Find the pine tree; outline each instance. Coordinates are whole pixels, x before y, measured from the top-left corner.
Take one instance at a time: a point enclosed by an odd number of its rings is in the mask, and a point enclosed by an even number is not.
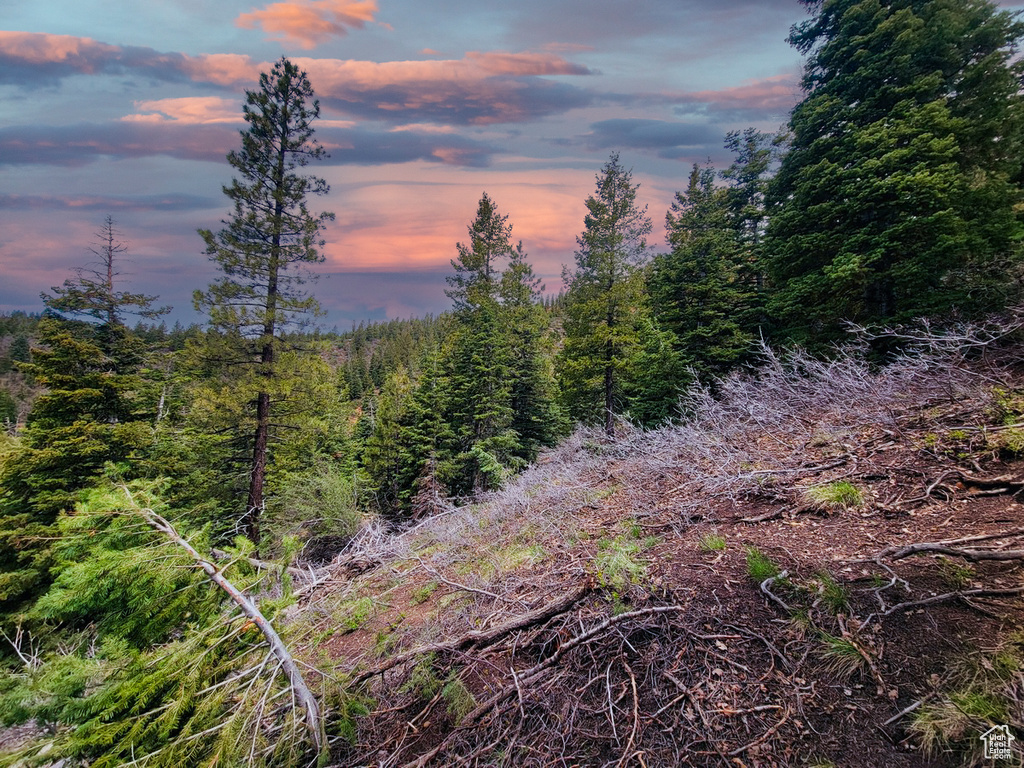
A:
[[[767,268],[764,241],[768,222],[767,195],[773,172],[773,163],[779,156],[782,137],[748,128],[742,131],[731,131],[726,136],[725,146],[733,155],[733,163],[719,175],[727,182],[727,196],[738,248],[737,259],[737,277],[742,295],[739,304],[733,311],[741,331],[755,337],[763,336],[768,331],[768,318],[765,307],[768,296]]]
[[[789,120],[790,144],[772,188],[773,213],[769,230],[770,271],[778,286],[769,306],[790,332],[803,339],[835,336],[843,319],[865,322],[897,322],[957,309],[967,313],[993,309],[1007,299],[1007,272],[1019,226],[1014,208],[1020,199],[1022,100],[1019,83],[1024,67],[1016,53],[1024,25],[985,0],[802,0],[814,17],[794,28],[789,41],[807,56],[803,81],[805,97]]]
[[[499,485],[503,474],[493,468],[514,465],[519,436],[512,431],[511,376],[508,328],[500,302],[501,265],[512,257],[511,226],[485,192],[478,205],[476,217],[468,227],[469,244],[457,244],[458,257],[451,262],[456,274],[447,278],[450,287],[446,292],[453,302],[456,324],[449,342],[452,376],[452,418],[460,449],[457,459],[461,466],[453,480],[453,491],[460,496]]]
[[[283,331],[303,318],[318,311],[318,302],[301,287],[310,276],[306,266],[322,261],[320,232],[333,213],[311,214],[307,207],[309,197],[326,194],[329,188],[324,180],[299,171],[311,160],[322,158],[326,154],[313,137],[312,123],[320,112],[307,76],[284,57],[267,73],[261,74],[259,88],[248,92],[243,112],[248,128],[242,132],[242,148],[228,154],[228,161],[240,175],[224,191],[234,204],[234,214],[219,233],[201,230],[209,254],[226,276],[195,296],[196,308],[208,311],[211,327],[224,334],[223,362],[231,367],[245,366],[265,382],[256,390],[248,493],[241,527],[256,544],[260,539],[259,515],[263,506],[272,413],[271,381],[280,374]]]
[[[502,275],[499,290],[504,321],[509,334],[509,369],[512,418],[511,427],[518,437],[520,445],[516,455],[528,462],[534,461],[541,447],[553,445],[563,428],[561,416],[556,405],[556,385],[552,363],[551,318],[542,305],[543,286],[528,262],[520,242],[510,257],[508,266]]]
[[[44,589],[51,579],[53,527],[60,512],[71,509],[80,492],[97,481],[109,463],[129,477],[152,444],[156,400],[146,397],[141,371],[146,357],[145,344],[124,325],[125,315],[157,316],[167,310],[152,308],[155,297],[120,290],[120,266],[126,249],[118,240],[112,219],[108,217],[99,235],[102,244],[91,251],[102,259],[99,271],[86,267],[42,298],[48,310],[38,325],[38,346],[32,350],[31,361],[18,366],[45,390],[35,401],[27,421],[20,449],[3,463],[0,478],[0,604],[5,612],[19,610]]]
[[[386,514],[394,514],[403,511],[418,473],[419,467],[415,456],[411,456],[406,446],[406,430],[413,384],[404,367],[389,375],[379,394],[370,405],[368,419],[371,429],[362,452],[362,463],[369,477],[377,509]]]
[[[623,375],[636,348],[638,323],[642,313],[643,297],[642,267],[647,259],[647,236],[652,230],[652,222],[636,201],[638,185],[633,185],[631,172],[620,165],[618,154],[613,154],[597,176],[596,194],[588,197],[584,231],[577,239],[576,270],[563,269],[563,279],[567,286],[565,314],[565,342],[560,359],[562,393],[570,415],[577,420],[602,422],[607,435],[614,436],[614,416],[622,410],[621,388]]]
[[[124,325],[124,314],[131,314],[148,319],[153,319],[170,311],[169,307],[153,308],[156,297],[119,290],[120,265],[123,256],[128,250],[127,244],[121,240],[113,218],[108,215],[96,236],[98,242],[88,250],[99,259],[98,263],[77,269],[75,278],[66,280],[62,286],[52,288],[52,295],[42,294],[47,308],[62,316],[83,317],[88,318],[103,326],[112,327]]]
[[[739,227],[731,205],[730,190],[716,185],[716,173],[712,167],[700,167],[694,164],[686,191],[678,193],[666,217],[670,252],[655,258],[650,281],[652,302],[660,324],[677,336],[676,346],[689,366],[704,377],[722,375],[730,369],[750,346],[750,337],[742,331],[738,319],[746,303],[745,287],[740,280],[739,273],[743,258]]]

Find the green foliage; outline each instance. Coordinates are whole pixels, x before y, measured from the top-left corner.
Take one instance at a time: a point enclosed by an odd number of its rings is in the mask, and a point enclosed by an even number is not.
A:
[[[622,596],[631,585],[639,583],[643,580],[647,572],[646,565],[638,558],[643,548],[641,543],[630,537],[618,537],[612,540],[602,538],[598,543],[598,550],[595,562],[595,571],[600,584],[611,589],[614,596]]]
[[[266,528],[275,542],[288,534],[301,535],[306,539],[327,536],[341,543],[358,533],[362,517],[359,507],[359,500],[351,476],[342,473],[338,467],[325,463],[306,472],[291,474],[279,483],[278,492],[268,506]]]
[[[0,611],[15,611],[40,592],[50,580],[52,528],[60,511],[72,509],[79,492],[97,480],[108,464],[116,464],[119,471],[136,471],[135,462],[145,456],[152,441],[152,403],[142,396],[143,383],[139,373],[143,357],[141,345],[123,325],[109,326],[62,320],[51,314],[38,323],[40,346],[33,354],[33,362],[22,366],[46,390],[35,401],[19,448],[2,463],[0,479]]]
[[[58,538],[53,549],[53,569],[59,574],[48,592],[39,599],[28,614],[28,618],[61,624],[65,627],[83,627],[92,624],[101,636],[121,639],[140,649],[166,640],[192,618],[216,612],[221,604],[221,596],[207,588],[188,557],[169,548],[162,535],[150,530],[127,511],[125,495],[101,488],[87,491],[74,512],[61,517],[57,526]],[[161,558],[161,568],[149,567],[154,556]]]
[[[563,279],[568,287],[564,317],[565,340],[558,364],[563,403],[570,416],[579,421],[602,424],[607,434],[614,435],[614,419],[623,409],[623,379],[636,350],[638,339],[638,325],[643,316],[643,266],[647,257],[647,237],[652,229],[652,223],[637,201],[638,185],[632,184],[632,174],[621,165],[617,154],[613,154],[597,177],[596,193],[588,198],[583,233],[577,237],[576,270],[563,269]]]
[[[120,239],[121,235],[112,217],[108,215],[96,236],[97,242],[89,251],[99,259],[96,267],[79,268],[74,279],[65,280],[63,286],[52,288],[53,296],[42,294],[48,309],[61,315],[84,316],[106,327],[111,328],[124,325],[124,313],[128,313],[149,319],[153,319],[170,311],[170,306],[156,309],[152,306],[157,297],[118,290],[117,278],[120,274],[120,262],[128,247]],[[28,358],[16,357],[12,348],[12,359],[23,360]]]
[[[1019,677],[1024,665],[1024,639],[1019,633],[1003,638],[997,647],[989,651],[964,654],[951,666],[943,679],[938,697],[926,703],[913,713],[908,729],[916,738],[922,749],[930,755],[942,754],[955,765],[968,766],[981,764],[983,745],[980,736],[994,726],[1009,725],[1016,738],[1024,736],[1017,724],[1013,713],[1019,712],[1022,704]]]
[[[841,680],[848,678],[857,672],[866,667],[866,662],[855,642],[848,638],[834,636],[822,631],[821,636],[822,645],[820,652],[826,672]]]
[[[436,590],[439,586],[439,582],[432,580],[412,591],[410,599],[413,604],[420,604],[426,602]]]
[[[476,707],[476,700],[471,692],[453,670],[442,689],[441,695],[446,705],[447,712],[452,715],[456,725]]]
[[[761,583],[767,579],[775,577],[781,573],[781,569],[776,563],[754,546],[747,546],[745,549],[745,557],[748,576],[756,583]]]
[[[715,186],[715,170],[709,167],[701,168],[694,164],[686,191],[678,193],[667,216],[668,241],[673,250],[654,259],[649,283],[653,305],[660,323],[674,333],[685,362],[704,378],[725,373],[739,361],[752,344],[752,337],[741,328],[739,320],[742,309],[749,305],[748,286],[740,281],[741,249],[738,230],[733,219],[732,201],[728,189]]]
[[[714,533],[706,532],[699,537],[698,544],[699,548],[705,552],[720,552],[726,549],[727,543],[724,537]]]
[[[812,588],[817,600],[821,602],[831,613],[836,614],[848,612],[850,607],[849,599],[849,593],[846,587],[826,571],[820,571],[812,584]]]
[[[375,602],[372,597],[365,596],[346,603],[342,608],[341,626],[350,631],[360,629],[372,616],[376,608]]]
[[[434,669],[436,655],[432,652],[425,655],[417,662],[409,676],[399,689],[402,693],[411,693],[423,700],[429,701],[438,692],[442,685]]]
[[[865,501],[863,492],[849,481],[837,481],[809,487],[805,492],[805,497],[808,503],[818,509],[825,511],[837,511],[847,509],[853,509],[861,507]]]
[[[9,672],[0,680],[0,716],[8,725],[32,719],[57,726],[55,730],[9,758],[0,758],[1,764],[44,765],[63,758],[96,766],[117,766],[136,760],[155,767],[215,763],[297,767],[311,759],[299,713],[292,706],[276,663],[270,663],[262,634],[247,620],[226,608],[226,594],[201,578],[197,564],[163,535],[144,523],[143,508],[169,514],[149,488],[134,487],[131,496],[120,490],[92,490],[74,514],[59,519],[61,537],[54,553],[62,569],[52,589],[37,603],[34,612],[48,621],[40,626],[38,664]],[[252,589],[262,577],[249,566],[250,544],[220,569],[240,589]],[[264,602],[265,616],[281,604]],[[202,536],[192,535],[192,544],[202,547]]]
[[[468,228],[469,244],[459,243],[447,294],[454,302],[454,315],[443,345],[429,349],[417,365],[418,371],[395,373],[387,380],[376,402],[368,402],[373,428],[362,457],[376,491],[378,508],[385,514],[431,515],[440,499],[449,496],[464,497],[498,487],[535,457],[540,447],[552,444],[562,425],[554,403],[554,381],[550,361],[550,322],[539,302],[541,287],[520,247],[511,245],[511,226],[486,193],[479,202],[476,217]]]
[[[306,206],[309,197],[328,193],[326,181],[299,171],[312,159],[322,158],[325,152],[313,137],[312,123],[320,114],[308,77],[284,57],[267,73],[261,74],[259,89],[247,92],[243,115],[249,127],[241,133],[242,149],[230,152],[227,159],[238,174],[224,191],[234,205],[234,213],[221,231],[200,230],[208,252],[225,276],[194,295],[194,305],[208,314],[217,346],[214,359],[229,376],[239,370],[255,393],[253,401],[244,401],[256,425],[251,434],[248,494],[240,528],[257,544],[260,538],[259,516],[264,502],[272,413],[279,415],[283,406],[294,408],[298,402],[277,391],[283,371],[289,370],[284,357],[297,354],[282,336],[287,327],[320,310],[315,298],[306,294],[303,284],[312,277],[307,266],[321,261],[322,229],[334,215],[330,213],[311,214]]]
[[[949,311],[981,312],[1004,306],[1010,296],[1019,224],[1015,207],[1020,199],[1022,100],[1018,82],[1023,67],[1015,52],[1024,28],[1010,13],[978,0],[844,0],[826,3],[804,0],[814,17],[794,28],[790,41],[808,57],[802,82],[806,96],[790,115],[790,144],[772,188],[773,211],[769,228],[770,273],[777,287],[768,307],[795,337],[819,344],[840,332],[843,318],[863,323],[903,321]]]
[[[944,584],[952,590],[961,590],[969,587],[976,576],[974,568],[969,565],[960,563],[949,558],[941,557],[938,560],[940,576]]]

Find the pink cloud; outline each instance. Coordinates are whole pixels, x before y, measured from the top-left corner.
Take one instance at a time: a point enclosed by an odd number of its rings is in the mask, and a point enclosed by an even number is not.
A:
[[[181,70],[193,80],[210,83],[228,87],[257,82],[261,72],[269,69],[271,65],[254,61],[250,56],[235,54],[213,54],[194,57],[183,57]]]
[[[296,0],[298,1],[274,3],[261,10],[241,14],[236,20],[237,26],[249,29],[259,26],[273,39],[296,44],[305,49],[311,49],[330,38],[345,36],[351,28],[363,29],[367,22],[372,22],[377,9],[376,0]]]
[[[66,64],[81,72],[89,73],[97,71],[97,63],[117,56],[121,51],[118,47],[97,42],[91,39],[72,36],[21,32],[0,31],[0,52],[27,64],[37,65],[44,64]]]
[[[191,124],[224,123],[234,123],[242,120],[239,104],[237,100],[214,97],[184,97],[135,102],[134,106],[142,112],[156,114],[138,114],[126,116],[121,120],[132,122],[159,122],[170,121]]]
[[[709,90],[682,94],[681,101],[707,103],[721,109],[744,109],[773,112],[778,111],[788,111],[799,98],[799,84],[797,75],[786,73],[758,80],[749,81],[739,86],[717,90]]]
[[[344,112],[348,117],[368,117],[403,122],[483,125],[534,119],[590,104],[592,94],[564,82],[542,79],[547,76],[586,75],[591,71],[552,52],[468,52],[463,58],[380,62],[352,60],[300,58],[293,61],[308,72],[314,88],[326,107]],[[176,53],[161,53],[148,48],[111,46],[83,38],[23,33],[0,33],[0,81],[30,88],[35,82],[56,80],[75,74],[138,73],[168,81],[178,81],[183,75],[193,81],[236,90],[252,86],[271,65],[244,55],[226,54],[192,56]]]
[[[329,106],[366,115],[412,113],[417,122],[453,122],[485,125],[526,119],[583,105],[588,97],[570,86],[537,79],[542,76],[591,74],[588,69],[550,53],[469,52],[461,59],[379,62],[325,59],[296,59],[295,63],[307,71],[318,94]]]

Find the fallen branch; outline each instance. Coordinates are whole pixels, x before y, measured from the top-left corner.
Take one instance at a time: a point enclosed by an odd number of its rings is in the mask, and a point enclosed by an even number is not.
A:
[[[252,601],[226,578],[214,564],[205,558],[185,539],[179,534],[171,523],[154,511],[137,505],[129,489],[122,486],[124,492],[133,506],[150,526],[164,534],[175,544],[186,551],[211,580],[227,593],[242,612],[263,634],[286,677],[295,696],[305,709],[307,730],[318,754],[325,758],[329,749],[318,703],[303,679],[297,664],[278,634]]]
[[[590,583],[586,583],[569,593],[503,624],[488,629],[474,630],[453,641],[423,645],[393,656],[385,662],[357,676],[353,682],[359,683],[385,672],[397,666],[427,653],[439,653],[463,651],[475,647],[485,647],[492,644],[513,632],[539,623],[566,611],[590,592],[593,588]]]
[[[897,560],[923,553],[941,554],[959,557],[974,562],[985,560],[1004,561],[1024,559],[1024,549],[986,548],[964,548],[957,545],[974,544],[984,541],[993,541],[997,539],[1009,539],[1024,536],[1024,527],[990,534],[983,534],[936,542],[922,542],[899,547],[891,547],[881,551],[871,558],[856,560],[852,562],[873,562],[880,564],[883,559]]]
[[[999,597],[1012,596],[1024,594],[1024,586],[1015,588],[1001,589],[978,589],[945,593],[920,600],[897,604],[880,614],[883,618],[896,612],[916,607],[933,604],[959,598],[966,600],[971,597]]]
[[[565,655],[578,646],[587,644],[610,628],[627,620],[657,614],[682,611],[685,607],[672,605],[641,609],[617,615],[607,619],[591,629],[563,643],[550,657],[515,676],[515,684],[504,688],[470,712],[462,720],[459,726],[431,750],[412,762],[406,764],[403,768],[421,768],[446,749],[455,735],[471,727],[506,699],[520,691],[522,686],[536,682],[546,670],[559,663]]]
[[[788,613],[793,611],[790,607],[770,590],[770,585],[780,580],[787,578],[789,574],[788,569],[783,571],[762,581],[760,585],[760,591],[764,594]]]

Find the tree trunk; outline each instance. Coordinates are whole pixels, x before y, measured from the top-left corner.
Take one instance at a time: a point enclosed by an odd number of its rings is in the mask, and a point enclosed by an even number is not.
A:
[[[269,431],[270,395],[266,392],[260,392],[257,397],[256,426],[249,488],[246,505],[246,511],[243,521],[243,532],[257,547],[260,542],[260,514],[262,510],[264,487],[267,463],[267,452]]]

